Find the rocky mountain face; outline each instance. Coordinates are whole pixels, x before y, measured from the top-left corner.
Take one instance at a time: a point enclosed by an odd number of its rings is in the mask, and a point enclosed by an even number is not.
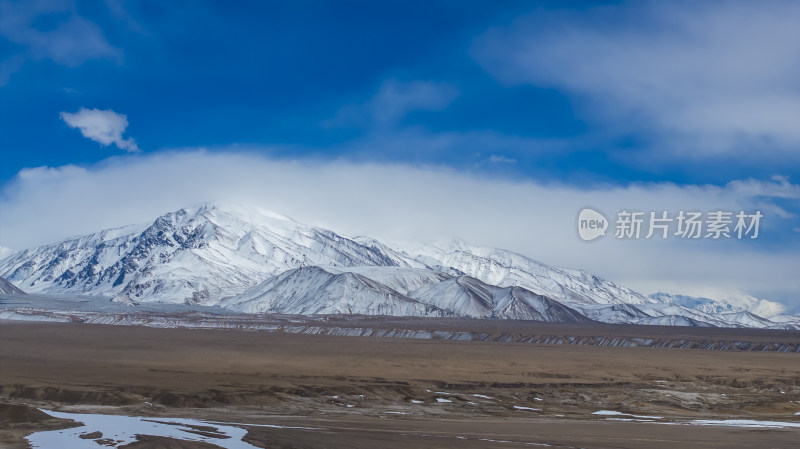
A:
[[[749,304],[725,305],[704,299],[695,301],[664,296],[646,297],[632,290],[584,272],[552,267],[511,251],[474,246],[460,240],[436,245],[390,245],[368,237],[346,237],[326,229],[305,225],[284,216],[261,209],[227,205],[208,204],[168,213],[147,224],[108,230],[14,253],[0,261],[0,276],[31,293],[87,295],[126,298],[133,304],[156,302],[215,305],[249,313],[342,314],[518,319],[566,322],[602,322],[679,325],[742,326],[790,328],[796,325],[792,317],[768,320],[756,315],[743,315]]]

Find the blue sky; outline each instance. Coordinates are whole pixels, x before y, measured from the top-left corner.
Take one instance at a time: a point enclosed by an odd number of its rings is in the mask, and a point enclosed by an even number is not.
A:
[[[775,264],[784,264],[799,247],[800,231],[800,84],[800,6],[793,2],[670,2],[468,1],[398,2],[380,1],[216,2],[0,0],[0,187],[6,211],[48,195],[27,193],[33,182],[55,191],[78,171],[89,177],[120,167],[146,163],[168,165],[189,154],[195,160],[223,155],[284,163],[400,166],[497,183],[531,185],[586,194],[584,205],[605,201],[591,195],[627,191],[606,207],[621,210],[642,199],[632,192],[647,191],[653,207],[690,208],[672,200],[702,192],[702,207],[737,206],[768,209],[769,232],[746,248],[755,258],[777,253]],[[59,235],[31,236],[10,230],[30,227],[21,221],[0,229],[0,244],[19,247]],[[517,235],[510,245],[549,261],[583,267],[574,256],[561,258]],[[754,290],[784,300],[800,293],[786,286]],[[84,232],[115,221],[97,218],[63,232]],[[602,271],[606,266],[599,260],[585,267]],[[717,251],[722,259],[741,247]],[[640,257],[652,257],[655,249],[649,246]],[[108,186],[92,183],[94,193]],[[622,271],[600,273],[620,277]]]
[[[662,12],[605,2],[247,2],[78,2],[56,1],[3,2],[4,15],[24,16],[16,23],[4,24],[0,45],[4,66],[0,91],[4,163],[0,169],[0,180],[8,180],[24,167],[97,162],[114,152],[85,140],[59,120],[59,112],[89,108],[110,109],[129,116],[129,130],[145,153],[181,147],[284,145],[278,156],[312,155],[440,164],[467,170],[495,171],[514,176],[571,181],[577,183],[652,181],[720,184],[747,177],[764,178],[777,173],[795,177],[800,163],[796,150],[757,161],[731,148],[709,157],[687,157],[678,153],[649,164],[650,152],[706,152],[700,137],[665,139],[663,133],[677,133],[667,127],[650,125],[622,110],[611,125],[593,109],[614,101],[579,80],[559,82],[561,74],[531,73],[513,64],[515,47],[524,52],[524,42],[550,37],[562,25],[599,33],[607,31],[590,21],[598,15],[606,15],[606,28],[616,24],[628,31],[608,32],[607,40],[626,42],[657,34],[669,34],[668,25],[649,17],[638,27],[635,22]],[[344,107],[367,103],[387,83],[433,82],[457,92],[436,111],[412,106],[384,127],[369,121],[326,126]],[[369,143],[382,137],[396,139],[481,132],[485,139],[468,139],[437,148],[372,148]],[[70,45],[51,49],[24,30],[31,29],[56,41],[71,33]],[[646,65],[675,52],[654,41]],[[493,153],[517,163],[487,163]],[[578,60],[562,64],[557,70],[576,71]],[[752,141],[770,140],[756,128]],[[743,137],[729,146],[753,146]],[[585,58],[584,48],[575,50],[575,58]],[[655,102],[668,92],[655,92]]]

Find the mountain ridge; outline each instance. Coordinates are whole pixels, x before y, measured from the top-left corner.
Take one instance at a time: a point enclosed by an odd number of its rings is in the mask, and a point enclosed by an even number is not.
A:
[[[0,276],[0,294],[19,295],[25,295],[26,293],[4,278]]]
[[[747,305],[760,303],[722,304],[706,298],[691,300],[663,294],[647,296],[589,273],[553,267],[509,250],[477,246],[458,240],[432,245],[388,244],[367,236],[348,237],[323,228],[306,225],[266,209],[215,203],[207,203],[163,214],[149,223],[110,229],[22,251],[0,261],[0,275],[31,293],[75,294],[130,298],[132,303],[157,302],[228,306],[239,311],[310,314],[343,313],[514,319],[588,321],[649,324],[680,323],[687,325],[790,327],[798,325],[791,316],[775,323],[757,315],[716,316],[730,312],[751,312]]]

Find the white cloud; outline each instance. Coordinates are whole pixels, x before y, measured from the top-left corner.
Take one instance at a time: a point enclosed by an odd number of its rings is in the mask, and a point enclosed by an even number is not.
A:
[[[800,302],[796,275],[800,270],[800,243],[790,237],[772,246],[760,243],[774,235],[796,235],[797,218],[782,218],[766,211],[759,239],[743,241],[623,241],[607,237],[588,244],[578,239],[575,222],[579,210],[589,205],[611,216],[621,209],[666,210],[751,209],[755,204],[777,198],[783,205],[799,203],[800,187],[781,180],[734,182],[724,186],[681,186],[665,183],[586,189],[570,186],[478,177],[440,168],[302,160],[272,160],[252,154],[188,151],[153,155],[119,156],[90,167],[43,167],[24,170],[0,191],[0,244],[19,249],[105,228],[148,221],[165,212],[208,200],[250,202],[291,216],[300,221],[329,228],[350,235],[368,235],[387,240],[428,242],[441,238],[458,237],[474,243],[511,249],[556,266],[578,268],[648,292],[663,290],[688,293],[701,288],[731,288],[765,299]]]
[[[443,110],[454,100],[459,96],[459,92],[453,87],[446,83],[427,81],[419,81],[401,82],[395,79],[390,79],[383,82],[378,91],[370,100],[363,104],[345,106],[339,110],[335,118],[327,121],[322,125],[329,127],[343,126],[376,127],[388,127],[396,125],[412,111],[438,111]]]
[[[800,75],[800,2],[775,0],[763,2],[733,1],[701,2],[631,2],[617,6],[578,11],[541,11],[516,21],[508,27],[492,29],[476,40],[472,53],[486,70],[507,84],[529,84],[562,90],[571,95],[583,113],[601,125],[605,133],[623,135],[636,131],[648,134],[653,145],[684,157],[712,157],[728,151],[755,159],[795,152],[800,140],[800,85],[796,82]]]
[[[0,86],[8,81],[9,72],[4,75],[3,71],[15,71],[22,66],[18,58],[41,59],[49,59],[60,65],[73,67],[78,66],[89,60],[109,58],[119,60],[122,53],[108,43],[97,25],[83,18],[77,13],[74,2],[65,0],[50,0],[18,1],[0,0],[0,36],[23,47],[23,51],[0,63]],[[36,26],[36,20],[46,20],[51,23],[46,27]],[[15,61],[11,65],[8,61]]]
[[[81,108],[77,113],[60,112],[60,116],[70,127],[78,129],[84,137],[99,143],[104,146],[114,144],[120,149],[130,152],[138,152],[139,148],[133,138],[123,138],[122,135],[128,126],[127,115],[116,113],[112,110],[87,109]]]

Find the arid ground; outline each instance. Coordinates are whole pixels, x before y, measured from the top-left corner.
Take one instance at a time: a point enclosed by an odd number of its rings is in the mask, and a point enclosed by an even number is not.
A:
[[[166,329],[69,323],[0,322],[0,447],[25,448],[24,434],[75,424],[51,418],[35,408],[77,412],[189,418],[236,423],[310,427],[306,429],[249,426],[246,441],[263,448],[340,448],[529,447],[539,445],[588,448],[681,448],[798,447],[800,428],[773,429],[693,425],[690,421],[740,419],[800,423],[800,353],[531,344],[511,342],[329,336],[226,329]],[[799,332],[608,326],[591,329],[547,324],[538,332],[595,335],[602,333],[658,338],[696,338],[739,339],[800,342]],[[143,436],[132,448],[208,448],[212,445]],[[491,332],[506,328],[512,334],[524,331],[518,323],[461,322],[458,326]],[[624,413],[619,415],[594,413],[601,410]],[[425,326],[419,320],[408,327]]]

